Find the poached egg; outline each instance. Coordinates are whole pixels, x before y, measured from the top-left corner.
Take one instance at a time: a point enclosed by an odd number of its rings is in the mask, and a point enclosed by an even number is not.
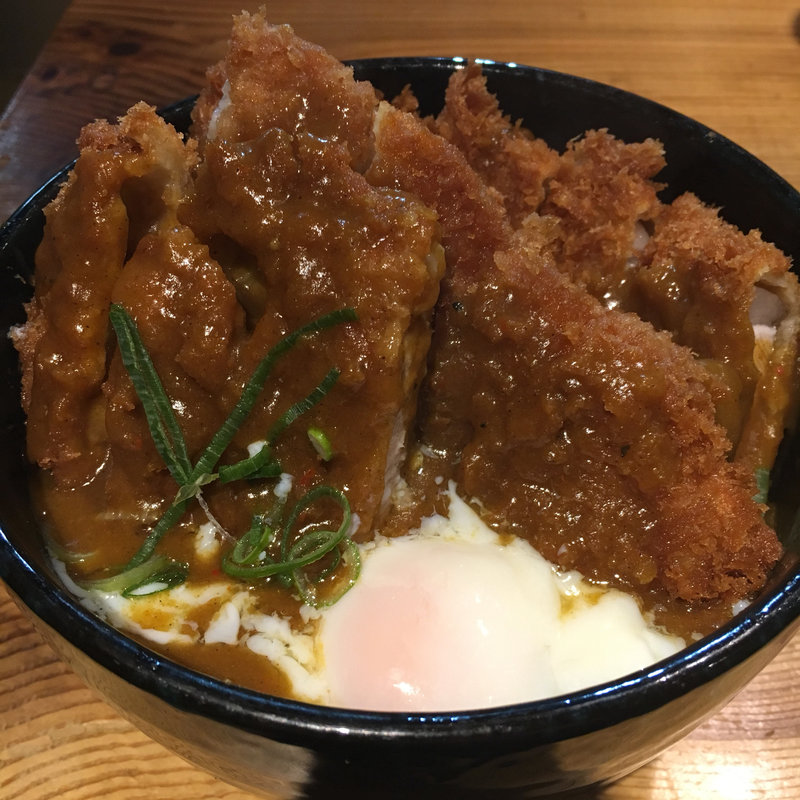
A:
[[[555,696],[615,679],[667,657],[685,646],[684,640],[658,629],[642,614],[635,599],[620,591],[590,585],[578,572],[560,572],[524,540],[500,538],[450,486],[449,514],[427,517],[418,529],[396,538],[379,538],[361,547],[361,575],[353,587],[333,605],[323,609],[301,608],[302,626],[258,608],[255,596],[243,585],[225,578],[204,587],[187,585],[127,600],[118,594],[83,590],[70,581],[62,564],[59,571],[72,590],[113,625],[158,643],[174,641],[247,647],[276,666],[287,676],[298,700],[354,709],[413,712],[442,712],[491,707]],[[196,624],[198,608],[212,603],[205,627]],[[197,535],[207,556],[209,545],[207,529]]]

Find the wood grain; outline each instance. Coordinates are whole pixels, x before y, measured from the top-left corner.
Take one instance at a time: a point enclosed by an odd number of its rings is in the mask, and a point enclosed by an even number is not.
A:
[[[323,45],[342,58],[394,55],[465,55],[533,64],[600,80],[642,94],[693,116],[752,151],[796,186],[800,186],[800,5],[786,0],[667,0],[655,4],[632,0],[527,0],[438,2],[405,0],[370,5],[356,0],[276,0],[268,5],[272,21],[292,23],[300,34]],[[205,67],[223,54],[232,14],[257,3],[238,0],[75,0],[0,121],[0,219],[6,216],[49,175],[75,155],[74,141],[81,125],[95,117],[113,117],[141,98],[159,107],[198,91]],[[98,699],[59,661],[0,586],[0,797],[4,800],[160,800],[253,799],[209,776],[153,743]],[[800,793],[800,636],[726,709],[652,763],[610,787],[581,793],[583,800],[751,800],[757,798],[796,800]]]
[[[340,58],[394,55],[465,55],[532,64],[596,79],[642,94],[691,115],[755,153],[794,185],[800,185],[797,131],[800,124],[800,46],[796,35],[798,7],[787,0],[762,0],[758,3],[735,0],[675,0],[650,4],[627,0],[547,2],[516,0],[486,4],[477,0],[430,2],[406,0],[372,6],[356,0],[279,0],[268,5],[273,21],[293,23],[298,33],[327,47]],[[76,0],[65,14],[53,36],[0,121],[0,219],[8,215],[41,181],[75,156],[74,140],[81,126],[95,117],[115,117],[139,99],[161,106],[198,91],[206,68],[224,52],[232,13],[257,4],[243,0],[144,0],[115,3],[108,0]]]
[[[53,654],[0,584],[0,796],[5,800],[146,800],[201,800],[213,797],[226,800],[254,800],[256,796],[234,788],[189,765],[140,732],[99,699]],[[609,787],[580,792],[573,800],[759,800],[794,800],[800,796],[800,694],[797,690],[800,635],[794,637],[780,655],[724,710],[650,764]]]

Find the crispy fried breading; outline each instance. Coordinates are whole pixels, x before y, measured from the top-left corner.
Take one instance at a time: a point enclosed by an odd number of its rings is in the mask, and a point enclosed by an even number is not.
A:
[[[382,113],[376,139],[383,157],[373,165],[373,179],[418,195],[438,211],[449,264],[436,317],[435,347],[421,426],[423,441],[439,457],[423,462],[422,471],[454,478],[467,497],[475,497],[496,526],[529,539],[554,563],[636,591],[650,607],[669,596],[672,609],[698,601],[717,604],[718,620],[728,613],[729,603],[760,585],[781,549],[751,498],[756,491],[751,474],[725,460],[728,441],[714,420],[714,406],[705,386],[705,374],[689,352],[634,316],[607,309],[557,269],[552,259],[552,237],[558,235],[557,220],[534,217],[515,235],[497,198],[469,167],[461,153],[406,114]]]
[[[525,212],[514,206],[515,198],[531,197],[525,167],[539,172],[545,199],[529,208],[559,221],[557,233],[550,241],[556,266],[609,307],[632,311],[695,352],[705,365],[709,389],[714,395],[718,421],[724,425],[737,460],[750,469],[769,469],[795,404],[798,329],[800,325],[800,289],[786,257],[754,232],[745,235],[690,194],[664,205],[657,196],[661,186],[654,180],[665,163],[662,145],[652,139],[627,145],[604,131],[591,131],[570,143],[555,165],[542,168],[540,154],[528,143],[534,138],[527,130],[503,117],[475,63],[450,78],[445,105],[434,126],[464,152],[470,164],[503,198],[515,228],[521,225]],[[753,325],[762,322],[761,339],[754,341]]]
[[[719,378],[724,391],[717,399],[718,415],[735,447],[735,458],[751,470],[771,467],[794,405],[798,334],[800,322],[800,288],[786,256],[761,238],[758,231],[742,233],[692,194],[685,194],[663,207],[656,218],[652,238],[645,247],[641,263],[629,280],[637,293],[636,310],[657,327],[671,332],[675,340],[691,348]]]
[[[26,326],[19,330],[31,456],[70,486],[93,475],[106,488],[98,508],[127,514],[129,539],[149,520],[135,516],[136,507],[152,512],[175,494],[108,329],[109,302],[120,302],[133,313],[195,456],[236,401],[257,362],[281,336],[325,312],[352,306],[359,320],[303,342],[275,368],[270,387],[238,434],[227,457],[240,459],[288,406],[307,395],[332,365],[342,372],[334,389],[276,444],[276,454],[301,491],[322,482],[344,489],[361,524],[359,535],[400,532],[444,502],[442,488],[451,479],[499,531],[523,536],[559,566],[632,591],[678,634],[708,630],[730,616],[731,603],[756,591],[781,553],[780,543],[762,517],[752,470],[774,446],[778,433],[763,434],[751,414],[742,426],[740,462],[727,460],[731,444],[718,420],[733,398],[770,419],[784,419],[789,384],[776,374],[796,361],[796,294],[781,256],[755,234],[741,235],[690,196],[662,205],[653,178],[664,162],[659,143],[624,144],[603,131],[589,132],[560,156],[503,115],[475,65],[454,75],[440,116],[421,121],[410,90],[391,106],[326,52],[256,14],[236,19],[230,51],[210,73],[193,118],[199,153],[143,106],[137,106],[115,126],[99,123],[86,130],[76,171],[48,212],[47,234],[37,257],[37,290]],[[215,515],[238,534],[271,496],[271,486],[214,487],[207,492]],[[758,320],[774,327],[776,347],[755,359],[750,315],[758,289],[780,298],[784,317],[762,310]],[[322,464],[306,439],[309,424],[326,431],[336,456]],[[673,309],[665,286],[673,276],[681,302]],[[402,456],[406,438],[416,446],[407,464]],[[718,365],[717,374],[689,348]]]
[[[557,171],[547,186],[547,198],[538,211],[544,215],[552,215],[560,221],[560,232],[555,244],[555,258],[560,269],[606,304],[630,310],[636,299],[630,299],[629,273],[636,267],[640,251],[647,239],[643,225],[649,226],[662,206],[656,194],[662,186],[651,180],[665,165],[661,144],[651,139],[638,143],[624,143],[602,130],[586,132],[584,136],[569,143]]]
[[[204,132],[203,162],[199,169],[194,195],[182,215],[210,246],[236,284],[243,302],[249,305],[253,334],[242,350],[242,365],[251,369],[275,337],[335,308],[352,307],[358,312],[359,324],[325,334],[317,345],[303,349],[303,371],[292,361],[276,372],[280,381],[300,398],[309,373],[321,376],[334,364],[342,371],[337,389],[315,414],[318,426],[327,431],[340,455],[325,468],[325,480],[349,488],[362,525],[360,536],[370,535],[373,515],[385,512],[398,472],[430,340],[430,319],[443,266],[435,215],[417,201],[370,186],[358,170],[373,153],[372,124],[378,100],[370,84],[354,82],[352,72],[320,48],[298,39],[287,26],[268,26],[262,14],[237,19],[229,53],[217,72],[224,77],[224,94]],[[300,475],[315,465],[299,454],[309,451],[303,426],[296,426],[277,448],[283,465],[291,474]],[[257,439],[266,428],[271,408],[254,411],[245,428]]]
[[[24,382],[30,386],[28,401],[28,445],[30,457],[72,484],[88,479],[105,457],[100,390],[107,371],[108,310],[113,288],[138,237],[147,228],[170,224],[196,158],[194,146],[185,146],[181,136],[157,116],[152,108],[139,103],[115,126],[101,121],[87,127],[80,137],[81,158],[54,202],[46,210],[45,234],[36,258],[36,291],[29,310],[30,323],[24,338],[31,338],[23,350]]]
[[[517,225],[532,212],[538,209],[545,197],[545,183],[559,168],[559,155],[541,139],[536,138],[518,122],[514,124],[501,110],[496,97],[487,90],[486,79],[478,65],[472,62],[464,69],[453,72],[446,91],[444,108],[432,123],[432,129],[463,151],[470,165],[486,183],[500,194],[512,224]]]
[[[353,81],[352,70],[344,66],[321,47],[300,39],[288,25],[269,26],[263,12],[251,15],[245,12],[236,18],[225,59],[210,70],[210,80],[198,99],[193,115],[195,133],[203,146],[208,137],[231,143],[257,140],[273,127],[290,135],[310,131],[333,146],[342,145],[348,150],[350,164],[357,170],[362,170],[371,158],[373,113],[377,100],[374,88],[369,83]]]
[[[112,457],[100,477],[117,506],[156,506],[175,496],[175,486],[159,486],[162,501],[153,500],[153,483],[169,481],[117,349],[109,350],[108,304],[121,303],[131,314],[179,417],[191,459],[195,460],[226,417],[262,357],[281,337],[329,311],[354,308],[359,320],[302,342],[272,370],[270,389],[242,427],[227,457],[245,457],[249,443],[262,441],[278,417],[309,394],[332,367],[341,371],[336,387],[297,424],[289,428],[274,447],[283,469],[298,479],[298,494],[321,481],[347,489],[365,538],[372,531],[373,518],[387,509],[398,472],[430,341],[430,320],[443,264],[435,214],[418,201],[370,186],[356,168],[372,151],[372,119],[378,102],[371,85],[354,83],[351,72],[319,48],[300,41],[288,28],[268,26],[262,15],[238,18],[231,47],[198,107],[197,126],[209,120],[202,139],[202,163],[194,165],[194,143],[187,145],[148,109],[135,108],[115,126],[100,123],[84,133],[82,153],[72,179],[49,211],[48,238],[39,255],[37,291],[23,348],[30,386],[30,456],[49,468],[92,458],[78,478],[85,481],[109,453]],[[248,528],[254,504],[215,486],[209,490],[210,502],[222,522],[238,533]],[[305,433],[309,425],[323,430],[337,456],[323,465]],[[57,343],[57,358],[48,354],[51,340]],[[212,94],[220,104],[207,114]]]

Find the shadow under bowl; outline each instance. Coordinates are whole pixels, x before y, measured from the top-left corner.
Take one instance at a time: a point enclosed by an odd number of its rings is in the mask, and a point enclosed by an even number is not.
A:
[[[800,610],[800,568],[790,533],[796,510],[793,490],[800,470],[797,441],[786,440],[773,473],[772,491],[787,552],[760,596],[728,625],[667,660],[613,682],[566,696],[490,710],[436,714],[367,713],[313,706],[247,691],[189,670],[135,643],[87,611],[63,589],[49,562],[28,489],[29,468],[24,457],[24,416],[20,407],[18,361],[8,338],[3,336],[0,364],[4,376],[0,395],[0,575],[46,639],[71,667],[115,708],[159,742],[229,782],[269,796],[329,798],[453,797],[502,798],[541,796],[618,778],[648,761],[722,707],[775,656],[797,627]],[[798,263],[800,259],[800,195],[770,169],[736,145],[698,123],[653,102],[589,80],[519,65],[482,62],[491,90],[498,95],[502,108],[558,149],[589,128],[605,128],[626,142],[658,137],[666,147],[668,165],[658,179],[668,183],[665,200],[689,189],[709,204],[722,207],[722,216],[745,230],[756,228]],[[43,210],[69,172],[66,168],[34,194],[0,230],[0,312],[4,331],[24,320],[23,304],[30,297],[34,254],[44,225]],[[357,78],[369,80],[389,98],[411,83],[425,115],[439,110],[450,72],[464,65],[463,59],[399,58],[352,61]],[[191,98],[163,112],[180,130],[188,128]]]

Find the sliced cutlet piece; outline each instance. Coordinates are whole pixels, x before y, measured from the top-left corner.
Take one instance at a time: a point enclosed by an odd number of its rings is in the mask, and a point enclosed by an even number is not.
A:
[[[96,122],[86,127],[79,138],[80,154],[70,178],[46,212],[45,236],[36,256],[36,293],[28,311],[28,323],[15,335],[28,388],[28,455],[52,476],[56,496],[71,492],[83,500],[88,518],[113,520],[118,531],[124,526],[137,532],[156,521],[178,490],[152,438],[144,410],[124,365],[108,319],[111,303],[121,304],[135,320],[144,345],[170,400],[191,456],[196,458],[227,415],[226,389],[245,328],[245,317],[236,300],[234,288],[208,250],[177,217],[177,210],[190,186],[197,150],[150,108],[139,103],[115,124]],[[124,563],[131,553],[115,551],[113,557]],[[109,543],[126,537],[106,537]]]
[[[537,211],[544,199],[547,181],[559,168],[559,154],[527,129],[504,114],[495,95],[488,91],[485,77],[479,64],[471,62],[464,69],[456,70],[449,79],[443,110],[429,123],[433,130],[458,147],[465,155],[469,164],[492,189],[499,193],[512,224],[517,226],[531,213]]]
[[[415,194],[438,211],[448,265],[436,318],[436,334],[420,424],[422,446],[409,481],[421,492],[432,492],[443,479],[454,479],[465,497],[474,498],[497,529],[522,535],[561,568],[577,568],[594,580],[630,589],[664,618],[702,602],[707,610],[679,626],[681,631],[706,630],[729,616],[731,603],[759,587],[780,553],[779,543],[752,499],[756,488],[750,472],[726,460],[727,438],[716,422],[704,371],[689,352],[633,315],[607,309],[558,270],[552,260],[552,238],[557,235],[557,221],[533,217],[515,234],[495,193],[488,189],[459,152],[410,115],[385,106],[380,113],[371,179],[394,189]]]
[[[238,440],[240,447],[263,438],[277,415],[308,392],[334,366],[342,372],[337,384],[323,402],[283,435],[275,450],[285,470],[306,486],[324,482],[346,490],[361,524],[358,535],[365,538],[387,508],[399,477],[407,428],[414,412],[430,338],[430,322],[443,267],[436,215],[419,201],[395,190],[371,186],[361,172],[373,157],[373,118],[378,101],[371,85],[354,81],[351,71],[320,48],[298,38],[288,26],[270,26],[262,14],[244,14],[236,19],[228,55],[213,72],[209,89],[202,94],[194,118],[203,153],[193,195],[180,214],[210,249],[235,285],[251,330],[232,381],[242,383],[269,346],[288,332],[325,313],[347,307],[355,309],[358,321],[305,341],[275,368],[275,391],[251,414]],[[319,427],[330,439],[335,457],[322,463],[308,446],[306,427]]]
[[[800,325],[800,287],[787,257],[755,231],[745,234],[720,217],[719,211],[701,202],[694,194],[686,193],[664,207],[656,219],[652,238],[645,248],[643,262],[634,276],[640,311],[658,327],[670,331],[676,341],[692,349],[722,386],[717,401],[718,417],[727,430],[734,447],[734,459],[752,470],[768,471],[773,464],[786,429],[792,425],[798,397],[797,366]]]
[[[139,103],[116,126],[102,121],[85,127],[79,140],[80,156],[65,185],[47,209],[43,241],[36,254],[36,289],[28,310],[28,323],[14,333],[21,354],[29,456],[65,484],[77,485],[89,480],[106,460],[109,446],[105,422],[106,399],[102,389],[108,370],[109,312],[113,288],[145,231],[173,223],[175,209],[188,183],[196,157],[194,148],[185,145],[181,136],[156,115],[152,108]]]
[[[661,143],[652,139],[634,143],[625,143],[604,130],[595,130],[569,142],[555,174],[547,185],[547,198],[540,208],[540,214],[555,217],[559,222],[559,234],[553,244],[555,260],[559,268],[609,307],[636,310],[637,298],[630,277],[640,263],[652,224],[662,205],[657,195],[662,186],[653,180],[666,163]]]
[[[693,351],[705,365],[719,420],[732,443],[732,456],[752,470],[769,470],[775,459],[777,447],[797,405],[797,368],[800,293],[788,259],[755,231],[745,235],[689,193],[666,205],[657,198],[662,186],[655,181],[665,162],[662,145],[655,140],[626,144],[604,131],[591,131],[569,143],[565,153],[553,163],[543,145],[526,129],[504,117],[477,64],[453,74],[448,86],[445,105],[432,127],[462,149],[470,164],[501,197],[516,228],[523,222],[526,208],[557,219],[560,225],[551,245],[556,266],[608,306],[634,312]]]
[[[558,218],[560,231],[553,254],[558,267],[607,305],[634,312],[693,351],[707,372],[718,415],[731,443],[731,456],[749,468],[769,470],[797,399],[796,371],[800,292],[788,258],[756,231],[743,233],[689,192],[667,204],[656,201],[658,185],[649,179],[660,161],[654,143],[624,144],[605,133],[595,132],[572,144],[562,159],[562,167],[548,185],[548,196],[540,212]]]

